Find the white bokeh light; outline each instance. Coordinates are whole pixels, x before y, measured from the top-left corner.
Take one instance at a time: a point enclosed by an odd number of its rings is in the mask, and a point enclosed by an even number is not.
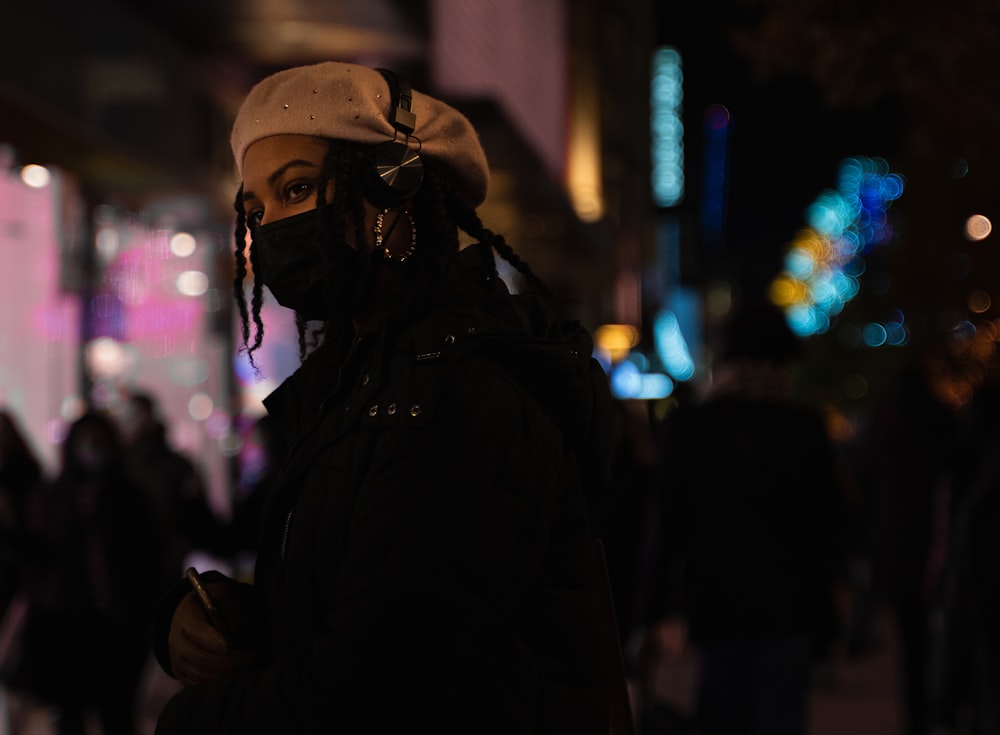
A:
[[[21,179],[27,185],[33,188],[44,188],[51,182],[51,175],[48,169],[43,166],[35,164],[30,164],[25,166],[21,170]]]
[[[184,232],[178,232],[171,237],[169,243],[170,250],[173,255],[183,258],[192,255],[196,249],[196,240],[191,234]]]
[[[180,273],[176,280],[176,288],[179,293],[186,296],[199,296],[205,294],[209,287],[209,280],[206,274],[200,271],[190,270]]]

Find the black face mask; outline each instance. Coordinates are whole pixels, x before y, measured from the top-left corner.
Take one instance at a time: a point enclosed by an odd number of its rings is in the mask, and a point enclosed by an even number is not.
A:
[[[328,263],[323,256],[317,236],[320,213],[318,208],[258,227],[253,238],[257,254],[257,266],[261,282],[267,286],[279,304],[295,311],[307,320],[327,320],[337,308],[350,308],[359,273],[359,255],[350,245],[340,240],[332,245]]]

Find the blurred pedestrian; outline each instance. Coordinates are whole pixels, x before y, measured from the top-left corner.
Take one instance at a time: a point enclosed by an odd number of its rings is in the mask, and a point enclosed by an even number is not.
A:
[[[25,535],[25,509],[27,500],[45,480],[43,466],[21,425],[17,415],[12,409],[0,409],[0,730],[4,727],[16,732],[24,709],[17,696],[9,696],[8,689],[23,657],[23,637],[27,616],[28,602],[20,586],[23,570]]]
[[[696,657],[695,714],[700,735],[804,735],[808,720],[807,705],[813,664],[828,657],[838,626],[834,595],[839,573],[839,524],[842,517],[839,461],[819,411],[798,397],[796,377],[801,346],[784,321],[784,314],[768,304],[747,303],[739,307],[726,323],[709,384],[700,399],[669,414],[663,429],[659,575],[651,586],[651,641],[668,655],[684,655],[688,649]]]
[[[589,335],[579,324],[561,319],[545,286],[502,237],[485,228],[474,209],[485,200],[490,172],[476,132],[461,113],[386,70],[330,62],[280,71],[254,86],[237,114],[230,141],[242,183],[236,199],[236,298],[250,357],[263,340],[260,306],[266,296],[297,312],[301,367],[264,401],[291,447],[265,502],[253,586],[208,573],[204,583],[222,615],[210,620],[202,599],[184,583],[164,599],[157,628],[157,649],[162,666],[187,686],[164,707],[157,735],[335,732],[395,733],[421,729],[442,733],[609,733],[608,640],[618,643],[612,622],[601,627],[605,582],[598,576],[588,498],[604,490],[610,471],[610,394]],[[497,255],[514,267],[518,289],[512,294],[497,272]],[[242,283],[252,269],[256,277],[248,294]]]
[[[930,558],[941,565],[937,596],[932,598],[932,627],[931,692],[933,708],[932,726],[972,735],[1000,735],[1000,604],[1000,576],[996,572],[996,561],[1000,556],[1000,430],[1000,382],[995,368],[958,416],[958,427],[944,519],[937,518],[935,542]]]
[[[227,529],[230,554],[243,552],[256,553],[261,513],[270,489],[277,477],[280,466],[288,449],[284,434],[272,416],[265,414],[254,420],[243,442],[238,458],[238,478],[235,488],[232,519]]]
[[[956,414],[933,392],[933,350],[921,348],[898,372],[890,391],[875,405],[858,442],[854,473],[864,497],[874,596],[898,639],[898,678],[904,735],[926,735],[931,729],[930,691],[931,683],[929,666],[931,612],[937,602],[932,596],[931,555],[935,518],[950,482],[957,425]]]
[[[158,543],[163,551],[162,585],[167,585],[183,573],[189,555],[196,551],[216,552],[221,541],[220,530],[222,525],[211,505],[204,476],[193,460],[170,444],[166,420],[153,393],[136,389],[126,394],[119,421],[124,441],[125,465],[130,481],[136,485],[153,508],[158,527],[157,532]]]
[[[241,446],[235,461],[231,512],[229,520],[220,527],[214,549],[218,557],[229,562],[231,576],[240,581],[252,582],[262,513],[284,457],[288,449],[283,431],[272,416],[265,414],[252,419],[248,428],[243,428]]]
[[[617,620],[621,641],[626,647],[631,638],[643,628],[645,608],[644,566],[652,556],[644,545],[651,535],[647,528],[655,498],[658,456],[653,419],[648,402],[636,400],[615,400],[619,436],[608,497],[609,506],[604,513],[608,564],[616,605]]]
[[[17,417],[10,409],[2,409],[0,413],[0,616],[6,610],[17,589],[17,582],[20,576],[20,563],[23,552],[23,541],[26,498],[44,481],[43,467]]]
[[[47,704],[55,712],[58,735],[83,735],[92,716],[99,722],[103,735],[133,735],[136,730],[136,690],[142,668],[150,649],[149,633],[150,613],[155,591],[151,586],[160,563],[151,511],[138,488],[129,482],[122,461],[122,443],[115,423],[103,413],[87,412],[71,424],[62,446],[61,465],[55,478],[27,499],[27,523],[24,589],[29,606],[21,666],[14,676],[15,688]]]

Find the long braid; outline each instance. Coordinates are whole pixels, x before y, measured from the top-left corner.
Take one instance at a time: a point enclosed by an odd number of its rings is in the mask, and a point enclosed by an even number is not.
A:
[[[242,202],[243,189],[242,185],[237,192],[234,204],[234,208],[237,214],[234,235],[234,254],[236,267],[233,285],[234,297],[236,301],[241,323],[242,342],[245,347],[250,337],[248,308],[243,288],[243,284],[247,274],[246,259],[244,249],[247,230]]]
[[[262,345],[264,326],[260,315],[262,300],[262,289],[258,278],[254,279],[250,309],[248,310],[244,289],[244,283],[248,274],[246,253],[245,255],[247,228],[245,211],[243,205],[243,189],[240,185],[235,199],[236,223],[234,233],[234,253],[236,265],[236,273],[234,278],[233,287],[241,322],[241,333],[243,349],[246,353],[251,366],[256,369],[253,353]],[[256,250],[251,246],[250,251],[250,264],[256,274],[257,271]],[[251,319],[255,327],[254,339],[250,343],[250,325]]]
[[[462,204],[456,196],[447,196],[446,201],[449,213],[460,229],[478,241],[489,245],[506,261],[522,274],[532,286],[546,296],[551,296],[552,292],[547,285],[513,249],[506,241],[503,235],[496,233],[485,227],[475,210]]]
[[[304,359],[310,348],[311,342],[308,338],[308,322],[299,312],[294,312],[295,322],[298,338],[298,343],[300,360]]]

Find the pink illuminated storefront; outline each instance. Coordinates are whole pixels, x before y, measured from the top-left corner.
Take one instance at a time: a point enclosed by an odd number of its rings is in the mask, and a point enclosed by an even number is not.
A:
[[[69,173],[58,170],[7,166],[0,174],[0,399],[19,419],[50,473],[56,469],[58,446],[66,427],[88,403],[115,413],[125,392],[138,388],[157,396],[172,443],[200,464],[211,486],[213,504],[221,515],[229,511],[231,461],[239,451],[244,426],[261,411],[259,397],[282,377],[283,361],[268,354],[261,375],[248,374],[232,347],[229,278],[219,271],[230,258],[224,235],[210,229],[187,228],[175,214],[197,208],[190,201],[162,207],[163,213],[122,211],[105,203],[85,212]],[[85,266],[85,248],[93,246],[92,270]]]
[[[8,172],[5,167],[0,172],[0,285],[0,404],[13,412],[29,435],[35,448],[49,469],[54,469],[57,456],[56,446],[78,383],[78,339],[80,312],[78,299],[60,288],[61,235],[55,214],[56,195],[61,182],[55,176],[44,186],[29,186],[22,181],[19,172]]]

